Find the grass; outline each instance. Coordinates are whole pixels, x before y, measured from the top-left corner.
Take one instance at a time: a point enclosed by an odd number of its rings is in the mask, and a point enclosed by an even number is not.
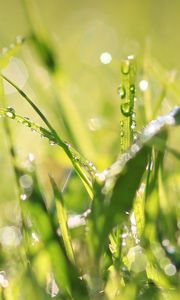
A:
[[[63,87],[63,76],[52,49],[34,28],[28,38],[19,40],[0,59],[1,68],[5,67],[9,60],[24,43],[28,43],[29,50],[33,45],[52,81],[52,86],[56,95],[55,106],[62,118],[65,134],[69,142],[65,141],[48,117],[23,90],[1,72],[1,102],[0,115],[4,121],[1,122],[8,145],[8,153],[15,180],[7,183],[7,190],[11,184],[15,186],[19,217],[15,227],[7,222],[0,234],[0,297],[7,300],[26,299],[49,299],[53,297],[57,299],[129,299],[179,299],[180,288],[179,283],[180,255],[179,257],[180,217],[178,202],[179,190],[177,184],[179,180],[178,170],[172,171],[168,161],[178,163],[180,155],[169,138],[180,123],[180,108],[172,107],[171,112],[158,116],[164,96],[169,91],[179,97],[176,84],[170,80],[163,81],[161,67],[146,56],[144,71],[144,78],[148,78],[150,86],[152,78],[158,80],[159,85],[164,85],[153,107],[148,90],[144,89],[143,98],[147,101],[137,109],[135,99],[143,92],[137,86],[138,70],[134,57],[130,56],[121,62],[121,84],[118,90],[120,98],[119,123],[117,145],[119,154],[113,163],[102,172],[86,157],[86,147],[92,147],[87,135],[83,140],[84,127],[79,119],[79,114],[73,103],[59,87]],[[29,155],[28,165],[21,167],[21,158],[15,148],[16,141],[12,125],[15,121],[48,140],[50,145],[56,145],[58,153],[63,150],[71,164],[71,172],[67,179],[66,186],[62,191],[52,174],[48,175],[52,193],[49,202],[46,188],[42,186],[36,164]],[[17,113],[14,108],[8,107],[3,90],[2,81],[7,81],[18,93],[19,100],[24,101],[33,109],[43,123],[44,127]],[[72,208],[79,200],[79,196],[83,198],[81,213]],[[137,121],[140,112],[148,123],[141,128]],[[78,121],[76,129],[73,125],[72,112]],[[71,215],[72,209],[76,215]]]

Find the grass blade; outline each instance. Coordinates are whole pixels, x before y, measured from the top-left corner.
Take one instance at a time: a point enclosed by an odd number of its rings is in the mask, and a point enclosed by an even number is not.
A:
[[[59,224],[63,240],[67,255],[69,259],[72,263],[75,263],[75,260],[73,251],[72,244],[70,236],[70,232],[68,231],[67,220],[67,216],[65,208],[62,194],[58,188],[53,178],[50,176],[51,185],[53,189],[56,203],[56,207],[58,219]]]

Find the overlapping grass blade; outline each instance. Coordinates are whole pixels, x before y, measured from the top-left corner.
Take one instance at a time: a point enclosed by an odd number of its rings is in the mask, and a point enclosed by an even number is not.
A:
[[[168,114],[157,119],[151,122],[143,129],[142,133],[136,143],[132,145],[128,151],[119,157],[119,159],[105,172],[99,175],[99,179],[105,177],[101,184],[96,183],[95,189],[96,191],[93,203],[92,204],[92,212],[89,220],[91,249],[94,253],[98,258],[104,246],[107,247],[108,241],[108,235],[113,227],[125,218],[125,212],[132,209],[133,201],[141,181],[141,179],[146,169],[148,158],[151,152],[151,147],[159,147],[159,143],[164,144],[160,134],[169,127],[179,123],[180,108],[176,108]]]

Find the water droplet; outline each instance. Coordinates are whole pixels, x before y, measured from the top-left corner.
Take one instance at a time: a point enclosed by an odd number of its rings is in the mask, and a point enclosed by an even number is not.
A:
[[[135,132],[134,131],[133,140],[136,141],[138,137],[138,134]]]
[[[21,200],[24,201],[27,199],[27,195],[25,194],[21,194],[20,197]]]
[[[122,104],[120,108],[121,108],[121,111],[123,115],[128,117],[129,116],[132,114],[131,107],[129,103],[125,103],[123,104]]]
[[[126,61],[125,59],[122,63],[121,68],[122,73],[126,75],[127,74],[129,73],[130,63],[128,59]]]
[[[15,112],[14,108],[10,107],[7,108],[6,116],[8,116],[10,118],[14,119],[15,117]]]
[[[28,127],[31,127],[30,119],[28,117],[24,117],[25,120],[23,120],[22,124]]]
[[[124,135],[124,131],[121,131],[120,134],[121,137],[125,136]]]
[[[117,90],[119,97],[120,95],[121,99],[125,98],[126,92],[124,87],[123,86],[119,86],[118,88],[118,92]]]
[[[56,144],[53,140],[49,140],[49,144],[52,146],[54,146]]]
[[[95,173],[95,176],[98,183],[101,184],[105,181],[105,176],[104,172],[100,173]]]
[[[131,129],[135,129],[136,125],[136,123],[137,122],[133,121],[132,120]]]
[[[124,126],[124,122],[122,121],[120,121],[120,126],[123,127]]]
[[[77,156],[73,156],[73,158],[75,161],[79,161],[81,159]]]
[[[130,92],[134,94],[135,92],[135,85],[131,85],[130,88]]]
[[[132,114],[132,118],[135,119],[136,117],[136,113],[134,111]]]
[[[69,149],[72,148],[71,144],[67,142],[65,142],[66,145]]]

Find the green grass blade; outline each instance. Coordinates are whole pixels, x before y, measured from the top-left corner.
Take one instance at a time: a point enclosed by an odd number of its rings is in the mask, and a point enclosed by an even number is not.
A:
[[[70,236],[70,233],[68,229],[67,222],[67,216],[65,208],[62,194],[58,188],[53,178],[50,176],[51,185],[53,189],[56,203],[56,208],[58,220],[62,236],[63,240],[67,255],[69,259],[72,263],[75,263],[75,261],[72,244]]]
[[[92,205],[92,212],[89,220],[91,249],[94,253],[95,256],[99,256],[105,244],[107,247],[108,239],[108,235],[112,228],[124,219],[125,215],[125,211],[129,211],[133,206],[133,202],[142,177],[146,169],[148,158],[151,152],[151,148],[159,142],[164,143],[163,139],[161,137],[161,133],[169,127],[178,124],[179,121],[180,109],[176,108],[165,116],[160,117],[156,120],[151,122],[145,127],[136,143],[131,146],[129,150],[119,157],[119,159],[105,172],[99,174],[95,188],[95,196]],[[103,179],[101,183],[98,183],[100,179]]]
[[[1,77],[14,87],[20,94],[32,107],[40,117],[47,126],[51,133],[52,138],[52,142],[53,141],[62,147],[70,159],[75,169],[82,180],[87,190],[90,195],[91,198],[92,196],[92,186],[90,178],[89,180],[88,178],[79,162],[83,162],[82,164],[92,175],[94,172],[94,168],[95,168],[92,163],[90,166],[89,162],[87,163],[77,151],[73,150],[71,145],[62,141],[62,140],[58,135],[55,130],[49,122],[45,116],[29,97],[15,84],[12,81],[2,74],[1,73]],[[74,152],[75,153],[77,154],[75,156]],[[44,131],[46,130],[41,129]]]
[[[126,59],[122,61],[121,70],[121,84],[118,90],[119,94],[121,98],[120,109],[120,147],[122,153],[126,151],[132,143],[133,141],[133,132],[135,127],[134,108],[135,89],[136,71],[136,66],[134,57],[131,57],[131,56]]]

